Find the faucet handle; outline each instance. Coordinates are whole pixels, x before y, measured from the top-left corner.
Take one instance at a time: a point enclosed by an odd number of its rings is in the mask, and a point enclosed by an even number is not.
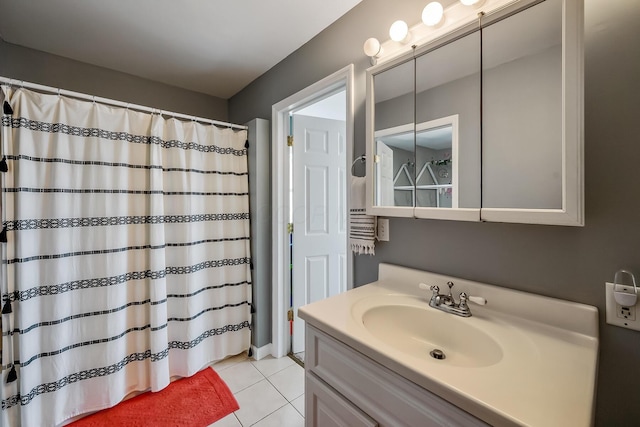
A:
[[[476,304],[481,305],[485,305],[487,304],[487,300],[485,298],[477,296],[470,296],[469,295],[468,300]]]
[[[434,296],[438,294],[439,292],[439,287],[435,285],[430,285],[432,286],[427,285],[424,283],[420,283],[419,286],[420,289],[425,290],[430,290],[432,291]]]
[[[477,296],[470,296],[464,292],[460,292],[460,305],[466,305],[466,302],[469,301],[479,305],[485,305],[487,304],[487,300],[485,298]]]
[[[439,287],[435,285],[432,285],[430,286],[424,283],[420,283],[419,286],[420,289],[425,290],[438,290],[439,292]]]

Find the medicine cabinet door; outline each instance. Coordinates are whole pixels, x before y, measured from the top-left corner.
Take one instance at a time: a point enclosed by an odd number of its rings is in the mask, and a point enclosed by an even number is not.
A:
[[[369,76],[370,91],[368,98],[368,117],[374,119],[368,123],[369,138],[367,159],[368,165],[367,170],[373,177],[371,192],[372,201],[370,213],[380,215],[412,217],[415,204],[415,165],[414,84],[414,63],[412,59],[390,65]]]
[[[578,0],[546,0],[514,13],[505,10],[502,16],[488,16],[482,28],[483,141],[482,220],[493,221],[570,225],[583,225],[583,216],[582,67],[582,2]]]
[[[416,52],[416,202],[415,217],[427,218],[478,221],[480,208],[480,176],[481,172],[480,145],[481,132],[480,121],[481,96],[480,30],[471,33],[422,54]]]

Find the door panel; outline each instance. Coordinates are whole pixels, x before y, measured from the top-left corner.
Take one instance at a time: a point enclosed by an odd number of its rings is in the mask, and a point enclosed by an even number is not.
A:
[[[377,187],[377,199],[376,204],[382,206],[395,206],[394,195],[393,154],[393,150],[381,141],[377,141],[377,155],[379,156],[379,160],[376,164],[376,177],[378,178]]]
[[[327,197],[328,197],[328,186],[329,184],[328,167],[322,166],[311,166],[303,165],[306,171],[305,182],[306,187],[305,191],[306,201],[306,231],[307,235],[328,234],[329,208]]]
[[[317,256],[307,257],[305,266],[306,270],[306,283],[307,287],[306,292],[310,301],[317,301],[326,298],[329,294],[329,257],[325,255],[321,256]]]
[[[297,309],[301,306],[346,291],[347,215],[346,186],[346,153],[345,122],[298,115],[293,115],[294,144],[293,149],[293,217],[294,225],[292,259],[292,284],[294,317],[293,338],[293,353],[304,351],[304,322],[297,317]]]

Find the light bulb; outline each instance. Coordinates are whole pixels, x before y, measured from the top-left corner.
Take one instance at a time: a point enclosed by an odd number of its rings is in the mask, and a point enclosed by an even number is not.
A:
[[[382,48],[380,42],[375,38],[370,38],[365,41],[363,48],[366,55],[370,57],[375,58],[379,56],[382,52]]]
[[[432,2],[427,4],[422,13],[422,19],[425,25],[430,26],[434,26],[441,22],[444,12],[443,6],[438,2]]]
[[[394,22],[391,26],[389,31],[389,35],[391,39],[397,42],[402,42],[407,38],[409,33],[409,29],[407,23],[401,20],[399,20]]]

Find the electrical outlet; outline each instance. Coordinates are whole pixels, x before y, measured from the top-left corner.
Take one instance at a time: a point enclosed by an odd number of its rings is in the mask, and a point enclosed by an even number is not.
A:
[[[389,241],[390,238],[389,233],[389,219],[387,218],[378,218],[377,230],[378,240],[381,241]]]
[[[625,307],[618,304],[616,304],[616,314],[618,318],[634,321],[636,320],[636,308],[635,306],[631,307]]]
[[[618,304],[615,300],[613,291],[614,287],[614,283],[605,283],[606,297],[606,322],[609,324],[621,327],[640,331],[640,322],[636,317],[637,306],[628,307],[624,307]],[[616,290],[626,292],[633,292],[633,287],[621,285],[618,285]]]

